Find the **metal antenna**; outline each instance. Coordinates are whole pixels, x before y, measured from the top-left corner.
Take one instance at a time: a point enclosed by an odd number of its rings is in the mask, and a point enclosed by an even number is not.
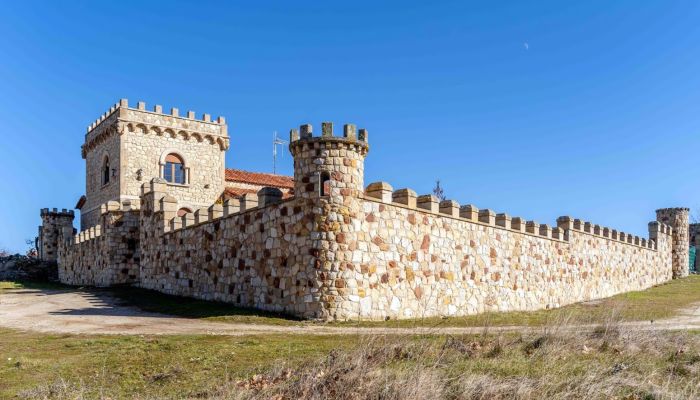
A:
[[[274,131],[273,136],[273,174],[276,174],[276,170],[277,150],[277,146],[286,144],[287,142],[283,140],[277,136],[277,131]]]

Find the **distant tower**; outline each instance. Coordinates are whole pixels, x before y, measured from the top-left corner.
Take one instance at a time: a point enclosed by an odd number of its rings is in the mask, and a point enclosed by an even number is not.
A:
[[[680,278],[688,276],[689,272],[689,208],[667,208],[656,210],[658,221],[671,226],[673,230],[672,235],[672,262],[673,278]]]
[[[55,208],[51,210],[45,208],[41,210],[40,215],[42,219],[42,224],[39,228],[39,236],[37,246],[38,255],[40,260],[53,262],[57,262],[59,241],[61,236],[64,231],[73,232],[73,224],[74,214],[73,210],[69,210],[63,209],[59,211]]]
[[[290,133],[290,150],[294,158],[294,197],[304,204],[311,227],[309,235],[311,250],[308,260],[302,268],[319,283],[319,291],[313,294],[316,309],[312,311],[317,318],[332,318],[343,319],[345,310],[340,307],[338,300],[347,295],[346,283],[354,272],[345,266],[352,261],[352,249],[356,246],[358,234],[355,229],[360,225],[352,223],[361,213],[361,198],[364,191],[364,160],[369,150],[367,139],[367,131],[363,129],[356,131],[355,125],[345,125],[343,137],[333,137],[333,125],[329,122],[323,122],[321,137],[313,137],[311,125],[302,125],[299,131],[293,129]]]

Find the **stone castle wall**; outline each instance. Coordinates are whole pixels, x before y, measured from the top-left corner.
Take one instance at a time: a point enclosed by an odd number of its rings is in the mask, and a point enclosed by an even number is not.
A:
[[[139,281],[140,250],[139,241],[139,210],[126,209],[116,202],[110,202],[101,207],[100,223],[75,235],[65,230],[62,235],[59,247],[59,278],[61,282],[73,285],[86,285],[104,287],[121,284],[135,283]]]
[[[491,211],[482,212],[481,223],[476,214],[460,216],[454,203],[440,214],[437,201],[433,201],[432,211],[401,204],[389,204],[368,197],[357,212],[359,228],[355,234],[337,233],[335,257],[341,264],[334,280],[326,283],[331,289],[327,306],[332,316],[338,319],[366,318],[370,319],[395,318],[414,318],[434,316],[475,314],[487,311],[520,311],[559,307],[576,302],[607,297],[623,292],[644,289],[671,279],[671,245],[670,228],[656,223],[649,225],[654,242],[627,235],[612,234],[612,230],[583,223],[569,220],[567,229],[530,224],[530,232],[526,232],[526,222],[516,218],[516,226],[511,218],[503,215],[497,226],[495,216]]]
[[[321,137],[313,137],[311,125],[290,132],[290,150],[294,158],[294,197],[283,201],[279,189],[270,188],[198,209],[181,217],[176,216],[181,203],[172,187],[158,177],[141,186],[139,198],[128,202],[109,202],[101,208],[99,235],[95,228],[64,242],[59,253],[59,270],[64,283],[102,286],[129,283],[170,294],[222,301],[244,306],[324,320],[406,318],[474,314],[490,310],[511,311],[551,308],[650,287],[683,274],[681,250],[676,241],[685,237],[674,229],[687,229],[687,214],[680,209],[659,210],[657,217],[670,224],[655,221],[649,224],[649,240],[568,217],[561,217],[554,228],[448,200],[438,203],[433,195],[418,196],[410,189],[395,190],[382,181],[364,187],[364,160],[369,150],[366,131],[346,124],[342,137],[334,137],[332,123],[323,123]]]
[[[143,226],[153,228],[142,234],[141,286],[170,294],[229,302],[238,305],[311,317],[317,316],[319,284],[315,277],[314,253],[310,233],[313,224],[297,198],[247,209],[233,201],[228,201],[223,205],[214,205],[193,215],[187,215],[182,218],[173,218],[174,207],[170,198],[156,190],[147,194],[142,215]],[[156,205],[152,213],[151,205]]]

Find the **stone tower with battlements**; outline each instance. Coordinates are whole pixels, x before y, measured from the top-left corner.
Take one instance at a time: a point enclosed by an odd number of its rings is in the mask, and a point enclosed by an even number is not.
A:
[[[86,186],[85,199],[81,206],[81,230],[97,225],[100,214],[100,205],[110,201],[137,208],[142,185],[154,178],[163,178],[168,186],[168,191],[178,202],[178,207],[184,211],[192,211],[200,207],[211,205],[223,193],[225,178],[225,152],[229,146],[227,126],[223,117],[212,120],[210,114],[204,114],[198,119],[192,110],[181,116],[177,108],[172,108],[168,114],[164,113],[161,106],[157,105],[151,110],[147,110],[144,102],[138,102],[135,108],[130,107],[127,99],[122,99],[88,127],[82,147],[82,156],[86,162]]]
[[[55,208],[51,209],[43,208],[40,213],[42,224],[38,230],[38,234],[37,249],[39,258],[43,260],[53,262],[57,261],[59,244],[60,238],[68,233],[68,238],[73,232],[74,211],[63,209],[59,211]]]
[[[674,278],[680,278],[688,276],[689,272],[689,208],[675,207],[677,208],[668,208],[656,210],[657,220],[672,227],[673,242],[672,249],[672,269]]]
[[[369,150],[367,133],[365,129],[356,130],[355,125],[345,124],[342,138],[334,136],[332,122],[323,122],[320,136],[313,137],[312,125],[302,125],[299,131],[293,129],[290,133],[290,150],[294,158],[294,166],[295,196],[302,200],[307,210],[307,218],[313,221],[310,236],[312,240],[312,262],[321,293],[319,312],[316,318],[336,318],[338,314],[336,299],[348,294],[348,289],[344,283],[351,280],[354,273],[351,264],[358,262],[355,251],[359,233],[357,221],[362,211],[361,199],[364,192],[364,160]]]

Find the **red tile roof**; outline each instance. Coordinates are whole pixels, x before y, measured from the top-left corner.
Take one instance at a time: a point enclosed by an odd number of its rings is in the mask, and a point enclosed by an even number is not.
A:
[[[225,199],[229,198],[233,198],[243,196],[241,195],[252,193],[257,194],[258,191],[253,189],[247,189],[231,187],[226,187],[224,191],[224,197]],[[285,192],[283,195],[283,200],[293,196],[291,193]]]
[[[293,178],[288,176],[272,174],[252,172],[235,169],[225,169],[225,178],[227,182],[240,182],[255,185],[292,189],[294,185]]]

